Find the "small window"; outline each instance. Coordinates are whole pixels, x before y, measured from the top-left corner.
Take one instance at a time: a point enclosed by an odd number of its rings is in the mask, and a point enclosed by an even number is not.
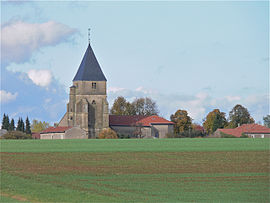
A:
[[[93,99],[92,104],[96,104],[95,99],[94,101]]]
[[[96,83],[93,82],[92,85],[92,89],[96,89]]]
[[[71,115],[70,120],[72,120],[73,119]]]

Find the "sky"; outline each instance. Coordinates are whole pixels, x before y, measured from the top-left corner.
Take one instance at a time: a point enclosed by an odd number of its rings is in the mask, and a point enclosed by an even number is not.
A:
[[[236,104],[240,104],[247,108],[256,122],[262,122],[264,116],[269,115],[269,1],[263,1],[146,1],[44,1],[1,1],[1,117],[5,113],[16,120],[20,117],[40,120],[52,123],[59,122],[66,110],[66,104],[68,100],[69,88],[76,73],[88,44],[88,28],[90,28],[90,42],[101,67],[107,79],[107,94],[110,107],[117,96],[123,96],[129,101],[142,97],[150,97],[156,102],[161,115],[167,119],[179,109],[187,110],[194,122],[201,124],[206,115],[214,109],[218,108],[228,116],[230,111]]]

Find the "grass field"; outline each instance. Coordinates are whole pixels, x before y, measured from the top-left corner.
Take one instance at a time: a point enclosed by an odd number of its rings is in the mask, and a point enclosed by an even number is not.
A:
[[[269,174],[270,170],[269,149],[270,139],[237,139],[169,139],[141,140],[137,139],[125,140],[1,140],[1,202],[127,202],[254,202],[270,202],[270,178]]]

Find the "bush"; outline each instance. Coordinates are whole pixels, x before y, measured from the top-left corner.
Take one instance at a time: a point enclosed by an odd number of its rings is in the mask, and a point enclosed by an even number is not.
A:
[[[135,136],[122,134],[117,134],[118,138],[121,139],[126,139],[135,138]]]
[[[171,133],[166,134],[166,137],[169,138],[191,138],[200,137],[204,137],[205,135],[205,133],[201,131],[197,130],[194,130],[190,131],[185,131],[181,133],[177,134],[169,134]]]
[[[240,137],[241,138],[249,138],[249,136],[243,133],[242,134]]]
[[[237,138],[235,136],[228,134],[226,134],[222,132],[220,132],[221,138]]]
[[[2,139],[32,139],[32,136],[24,133],[20,131],[11,131],[7,133],[2,136]]]
[[[99,133],[98,138],[101,139],[117,139],[118,137],[115,131],[110,128],[107,128],[103,130]]]

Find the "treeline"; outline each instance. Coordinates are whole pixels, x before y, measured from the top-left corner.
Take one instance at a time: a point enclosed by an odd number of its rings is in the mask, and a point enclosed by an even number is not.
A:
[[[189,116],[187,111],[183,109],[180,109],[170,116],[170,120],[175,123],[174,128],[174,133],[167,136],[170,137],[202,137],[213,134],[218,128],[235,128],[241,125],[246,124],[254,123],[255,121],[251,116],[247,108],[237,103],[229,113],[228,119],[226,117],[226,113],[222,112],[218,109],[215,109],[207,114],[207,115],[203,120],[203,124],[202,126],[193,122],[193,119]],[[114,115],[143,115],[147,116],[154,115],[158,115],[159,111],[157,106],[155,102],[149,97],[136,99],[132,102],[128,102],[124,97],[121,96],[116,98],[111,109],[110,108],[110,113]],[[270,127],[270,115],[263,118],[265,126]]]
[[[4,113],[2,121],[2,129],[9,131],[2,136],[0,137],[3,139],[32,139],[32,133],[38,133],[44,130],[49,127],[50,127],[49,123],[48,123],[44,121],[42,122],[34,119],[31,124],[27,115],[25,121],[20,117],[19,116],[16,127],[13,117],[10,121],[10,119],[8,115]]]
[[[19,118],[16,126],[15,127],[15,123],[13,117],[10,122],[9,116],[4,113],[2,121],[2,125],[1,128],[6,130],[9,131],[0,138],[5,139],[30,139],[32,138],[31,133],[32,135],[29,118],[27,117],[24,124],[24,122],[22,118],[21,117]]]
[[[4,113],[2,121],[2,129],[6,129],[8,131],[20,131],[29,135],[33,134],[32,133],[31,130],[31,126],[28,116],[26,119],[24,124],[24,122],[22,118],[19,118],[16,127],[15,124],[13,117],[10,122],[9,116]]]
[[[133,101],[134,102],[129,102],[123,97],[121,96],[116,98],[111,109],[110,108],[110,113],[113,115],[142,115],[147,116],[154,115],[158,115],[159,111],[156,104],[152,99],[147,97],[145,98],[138,98]]]

